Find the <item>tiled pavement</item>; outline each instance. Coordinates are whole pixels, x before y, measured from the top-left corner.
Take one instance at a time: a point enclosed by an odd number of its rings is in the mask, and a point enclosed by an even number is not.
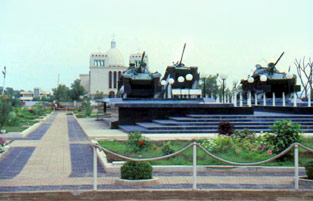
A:
[[[93,178],[92,177],[92,150],[88,142],[86,137],[72,116],[66,116],[64,112],[58,112],[52,119],[43,124],[51,124],[45,133],[40,133],[41,138],[36,140],[21,140],[13,142],[9,153],[5,157],[0,160],[0,192],[36,191],[75,190],[88,190],[92,189]],[[262,174],[214,173],[199,173],[197,179],[198,189],[293,189],[293,175],[289,173]],[[120,175],[109,174],[105,174],[98,163],[98,179],[99,189],[192,189],[192,178],[191,174],[166,173],[162,174],[154,174],[159,178],[160,184],[147,187],[126,187],[115,185],[115,181]],[[301,186],[301,189],[313,189],[313,186]]]
[[[35,148],[33,147],[12,147],[9,152],[4,159],[0,161],[0,179],[11,179],[18,175],[21,171],[30,157],[33,152]]]

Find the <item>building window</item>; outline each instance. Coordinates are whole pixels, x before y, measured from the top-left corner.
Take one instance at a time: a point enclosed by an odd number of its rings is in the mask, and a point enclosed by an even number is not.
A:
[[[114,72],[114,88],[116,88],[117,79],[115,78],[117,78],[117,74],[115,70]]]
[[[112,88],[112,73],[113,72],[109,71],[109,88]]]

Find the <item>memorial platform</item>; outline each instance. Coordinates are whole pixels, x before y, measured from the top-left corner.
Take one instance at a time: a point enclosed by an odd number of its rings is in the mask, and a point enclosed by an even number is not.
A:
[[[191,114],[245,114],[243,115],[253,114],[253,107],[234,107],[233,104],[225,104],[212,102],[208,99],[195,99],[191,100],[124,100],[121,102],[117,102],[113,105],[118,108],[119,119],[118,122],[119,125],[134,125],[138,122],[152,122],[152,120],[161,119],[167,119],[174,116],[177,117],[182,117]]]

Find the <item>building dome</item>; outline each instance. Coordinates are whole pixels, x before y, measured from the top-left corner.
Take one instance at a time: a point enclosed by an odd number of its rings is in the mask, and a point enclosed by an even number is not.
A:
[[[108,67],[117,66],[125,66],[124,63],[124,59],[122,54],[119,50],[119,49],[116,48],[116,43],[113,39],[111,42],[111,48],[107,51],[106,55],[107,53],[107,65]]]

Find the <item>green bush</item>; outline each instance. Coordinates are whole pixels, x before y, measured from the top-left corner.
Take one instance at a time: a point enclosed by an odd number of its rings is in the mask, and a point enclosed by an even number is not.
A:
[[[215,141],[216,140],[210,139],[202,139],[200,143],[201,145],[202,146],[207,150],[210,152],[216,151],[215,150],[215,149],[217,145]]]
[[[309,179],[313,179],[313,160],[309,161],[309,162],[305,164],[305,167],[306,173]]]
[[[162,152],[164,155],[168,155],[174,153],[174,150],[171,145],[171,141],[167,141],[169,142],[164,143],[162,147]]]
[[[121,166],[121,178],[124,179],[133,180],[148,179],[152,179],[152,167],[150,163],[146,162],[139,162],[127,161],[127,162],[122,165],[124,166]]]
[[[227,121],[220,121],[219,124],[218,129],[218,133],[222,135],[229,135],[233,134],[235,129],[234,130],[234,125]]]
[[[300,141],[300,137],[299,132],[300,134],[301,125],[296,123],[292,123],[291,121],[283,120],[282,121],[278,121],[274,123],[274,125],[270,127],[273,134],[272,135],[268,135],[267,139],[273,146],[273,152],[277,154],[283,151],[287,148],[292,144]]]
[[[151,142],[149,138],[142,136],[140,132],[136,132],[132,133],[129,133],[128,136],[128,140],[127,144],[128,144],[130,150],[136,153],[137,152],[139,152],[148,148],[151,146]]]
[[[7,123],[8,125],[13,126],[18,126],[20,123],[20,119],[17,115],[16,112],[12,111],[11,111],[8,116]]]
[[[36,117],[31,113],[30,112],[25,106],[21,111],[20,114],[21,117],[25,119],[35,119]]]
[[[35,115],[40,116],[44,115],[45,113],[45,111],[43,105],[40,103],[36,103],[32,108],[33,111]]]
[[[93,108],[93,106],[92,106],[89,98],[88,98],[84,100],[83,99],[82,105],[82,109],[84,113],[86,116],[90,116],[92,112]]]
[[[234,132],[235,133],[231,135],[233,136],[240,139],[241,140],[243,140],[247,138],[252,140],[253,139],[254,139],[256,135],[255,132],[248,130],[250,129],[245,128],[244,130],[238,130]]]

